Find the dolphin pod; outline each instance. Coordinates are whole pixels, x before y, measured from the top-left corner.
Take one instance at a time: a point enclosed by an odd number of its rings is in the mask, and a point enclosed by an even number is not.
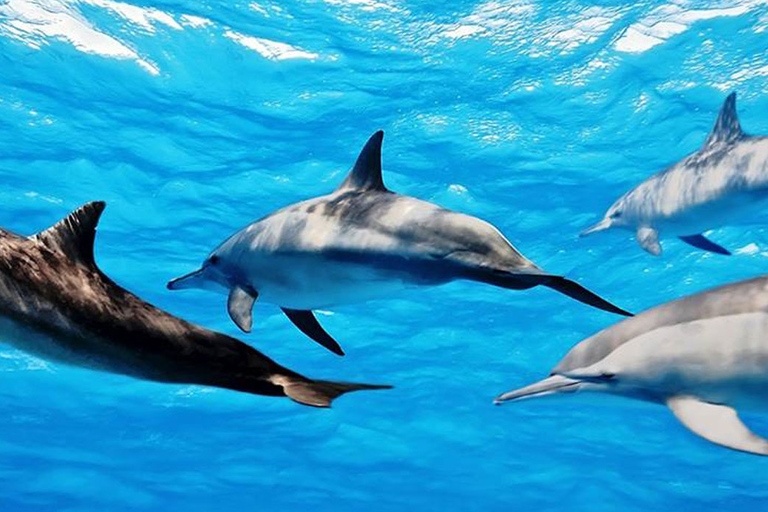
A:
[[[298,328],[315,341],[338,355],[343,355],[342,347],[319,325],[311,310],[388,296],[404,288],[439,285],[463,278],[509,289],[522,290],[543,285],[589,305],[611,312],[629,316],[627,312],[615,306],[571,280],[545,272],[525,257],[492,225],[475,217],[451,211],[421,200],[392,192],[386,188],[382,179],[381,152],[383,132],[378,131],[368,140],[347,177],[333,193],[285,207],[255,222],[233,235],[212,252],[200,269],[168,282],[168,289],[205,288],[212,284],[228,291],[228,312],[241,331],[250,332],[252,325],[252,309],[256,299],[278,305]]]
[[[23,350],[53,361],[160,382],[204,385],[269,396],[286,396],[301,404],[319,407],[329,407],[333,399],[349,391],[388,388],[384,386],[311,380],[281,366],[248,345],[228,336],[202,328],[171,315],[143,301],[113,282],[96,266],[93,249],[97,223],[105,207],[104,202],[93,202],[85,205],[52,227],[31,237],[25,237],[0,229],[0,319],[5,341]]]
[[[330,194],[285,207],[235,233],[211,253],[198,270],[167,283],[170,290],[214,286],[228,293],[227,311],[237,327],[248,333],[252,328],[252,308],[257,298],[277,305],[302,332],[336,354],[344,354],[340,346],[317,322],[312,309],[384,297],[407,288],[438,285],[462,278],[518,291],[543,285],[589,305],[618,314],[631,315],[570,280],[544,271],[522,255],[491,223],[387,190],[381,172],[382,131],[371,136],[346,179]],[[285,396],[303,405],[328,408],[334,399],[351,391],[385,389],[391,386],[312,380],[283,367],[249,346],[231,337],[199,327],[152,306],[114,283],[95,264],[93,249],[97,224],[106,204],[93,201],[50,228],[28,238],[0,229],[0,324],[4,329],[4,340],[21,349],[53,361],[165,383],[199,384],[261,395]],[[595,334],[575,346],[544,380],[498,396],[496,404],[540,396],[581,392],[599,392],[666,405],[686,428],[712,443],[748,453],[768,455],[768,440],[756,435],[740,420],[737,411],[766,407],[768,397],[768,276],[706,291],[653,308]],[[748,136],[742,131],[735,111],[735,93],[727,99],[703,148],[634,188],[614,203],[600,222],[582,234],[617,228],[633,229],[642,248],[653,254],[661,254],[660,235],[669,233],[698,248],[722,254],[730,253],[701,234],[762,206],[768,181],[768,137]]]
[[[658,256],[663,251],[659,239],[664,234],[672,235],[699,249],[725,255],[731,254],[728,250],[706,238],[702,233],[708,230],[726,225],[734,220],[753,217],[768,207],[768,137],[747,135],[742,129],[736,111],[736,94],[732,93],[727,97],[711,132],[700,149],[677,163],[642,182],[617,200],[609,209],[601,221],[582,232],[582,236],[615,228],[635,230],[637,242],[645,251]]]

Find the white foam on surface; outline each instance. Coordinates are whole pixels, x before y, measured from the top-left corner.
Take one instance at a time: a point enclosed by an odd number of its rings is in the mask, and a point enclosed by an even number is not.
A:
[[[628,27],[624,33],[614,42],[614,48],[618,51],[628,53],[641,53],[661,44],[670,38],[686,31],[695,23],[699,21],[723,17],[730,17],[743,15],[760,4],[764,4],[766,0],[743,2],[739,5],[727,8],[699,9],[685,9],[689,4],[685,2],[680,2],[659,7],[646,17]]]
[[[267,59],[276,61],[283,60],[298,59],[315,60],[321,56],[316,53],[306,51],[290,44],[252,36],[248,36],[228,29],[223,35],[247,48],[255,51]]]
[[[182,26],[169,14],[158,9],[141,7],[126,3],[109,0],[80,0],[84,3],[100,7],[108,10],[114,13],[149,32],[155,32],[155,24],[159,23],[177,30],[182,30]]]
[[[150,73],[157,76],[159,69],[153,64],[139,56],[138,53],[114,37],[98,30],[74,8],[72,2],[64,0],[9,0],[0,5],[0,32],[23,43],[32,48],[39,49],[48,44],[50,39],[66,41],[81,52],[119,59],[133,60]]]
[[[180,15],[181,22],[183,25],[188,26],[195,28],[199,28],[209,26],[213,24],[211,20],[207,18],[186,14]]]

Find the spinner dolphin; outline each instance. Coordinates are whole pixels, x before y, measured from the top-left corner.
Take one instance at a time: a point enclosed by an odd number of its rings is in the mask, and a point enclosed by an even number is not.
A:
[[[525,257],[492,225],[475,217],[451,211],[418,199],[394,193],[386,188],[382,179],[381,152],[383,132],[379,131],[369,139],[346,179],[333,193],[288,206],[257,221],[233,235],[210,254],[199,270],[168,282],[169,289],[204,288],[214,284],[229,292],[228,311],[234,322],[246,333],[252,328],[252,307],[256,299],[278,305],[301,331],[336,354],[344,354],[340,346],[318,323],[311,310],[384,297],[408,287],[440,285],[459,279],[468,279],[510,289],[521,290],[543,285],[597,308],[625,315],[629,314],[568,279],[545,272]]]
[[[582,232],[582,236],[614,228],[628,229],[635,232],[637,241],[642,248],[653,255],[662,254],[660,240],[661,235],[676,236],[685,242],[700,249],[726,255],[731,254],[728,250],[704,237],[702,232],[744,219],[750,219],[765,213],[768,200],[768,137],[748,135],[742,131],[736,111],[736,94],[732,93],[725,100],[713,129],[700,149],[672,166],[652,176],[619,198],[609,209],[601,221]]]
[[[228,336],[199,327],[169,314],[143,301],[113,282],[95,264],[93,248],[97,223],[105,207],[104,202],[94,202],[85,205],[52,227],[31,237],[25,237],[0,229],[0,327],[3,333],[3,341],[48,360],[160,382],[206,385],[261,395],[287,396],[299,403],[319,407],[328,407],[333,399],[349,391],[389,387],[311,380],[281,366],[248,345]]]
[[[666,405],[681,422],[694,433],[714,443],[737,450],[768,456],[768,440],[754,434],[739,420],[737,409],[768,410],[768,277],[762,277],[703,292],[653,308],[602,331],[576,345],[551,372],[550,376],[536,383],[504,394],[496,399],[497,403],[547,395],[578,392],[602,392]]]

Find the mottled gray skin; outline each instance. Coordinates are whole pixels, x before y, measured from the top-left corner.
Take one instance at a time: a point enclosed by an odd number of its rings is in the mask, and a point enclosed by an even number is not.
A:
[[[425,201],[392,192],[384,186],[381,169],[382,132],[377,132],[368,141],[346,179],[333,193],[288,206],[257,221],[236,233],[214,250],[199,270],[171,281],[170,289],[206,287],[213,283],[227,290],[244,290],[251,298],[279,305],[285,309],[306,311],[390,296],[405,287],[437,285],[460,279],[475,280],[511,289],[525,289],[540,285],[548,286],[590,305],[620,314],[628,314],[573,282],[544,272],[526,258],[491,224],[475,217],[445,209]],[[230,296],[230,314],[245,331],[250,329],[249,305],[241,293]]]
[[[214,250],[198,270],[168,282],[169,289],[220,287],[229,292],[227,306],[231,319],[246,333],[252,329],[252,308],[256,299],[280,306],[292,322],[309,337],[338,355],[344,355],[341,346],[319,325],[311,310],[391,296],[408,287],[439,285],[461,279],[474,280],[510,289],[527,289],[539,285],[548,286],[589,305],[618,314],[631,315],[574,282],[559,276],[547,274],[527,259],[492,225],[475,217],[451,211],[425,201],[391,192],[384,186],[381,165],[381,146],[384,132],[378,131],[368,140],[347,178],[333,193],[288,206],[257,221],[236,233]]]
[[[309,380],[279,365],[251,347],[231,337],[202,328],[171,315],[145,302],[116,284],[99,270],[93,259],[93,244],[96,225],[105,203],[89,203],[49,230],[28,238],[0,229],[0,326],[4,334],[2,340],[45,359],[160,382],[207,385],[262,395],[287,396],[307,405],[327,406],[334,397],[346,391],[368,387]]]
[[[489,281],[496,279],[494,272],[504,273],[509,287],[528,288],[539,283],[544,273],[522,255],[490,224],[474,217],[450,211],[424,201],[386,191],[341,190],[332,194],[295,204],[268,215],[234,235],[215,250],[210,259],[229,286],[245,281],[259,292],[259,299],[295,309],[315,309],[384,296],[407,286],[437,285],[461,278]]]

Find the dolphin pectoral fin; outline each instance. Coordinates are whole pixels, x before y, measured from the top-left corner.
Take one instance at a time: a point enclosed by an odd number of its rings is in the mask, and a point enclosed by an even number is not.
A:
[[[234,323],[244,332],[249,333],[252,328],[252,311],[254,303],[259,294],[253,290],[247,290],[241,287],[237,286],[230,290],[228,298],[227,306],[229,314]]]
[[[639,245],[646,251],[655,256],[661,255],[662,250],[658,238],[658,231],[648,226],[644,226],[637,229],[636,236]]]
[[[719,245],[709,240],[701,234],[697,235],[687,236],[680,236],[679,238],[683,241],[694,247],[707,251],[724,255],[731,255],[731,252]]]
[[[713,443],[736,450],[761,455],[768,455],[768,440],[758,436],[749,430],[742,422],[733,408],[726,406],[709,403],[690,396],[673,396],[667,400],[667,404],[679,421],[694,433]]]
[[[560,276],[546,276],[547,280],[541,283],[544,285],[579,301],[602,310],[626,316],[633,316],[633,314],[614,305],[575,282]]]
[[[298,310],[286,308],[281,308],[285,314],[299,330],[316,342],[337,355],[344,355],[344,352],[340,346],[321,326],[311,311],[305,310]]]

